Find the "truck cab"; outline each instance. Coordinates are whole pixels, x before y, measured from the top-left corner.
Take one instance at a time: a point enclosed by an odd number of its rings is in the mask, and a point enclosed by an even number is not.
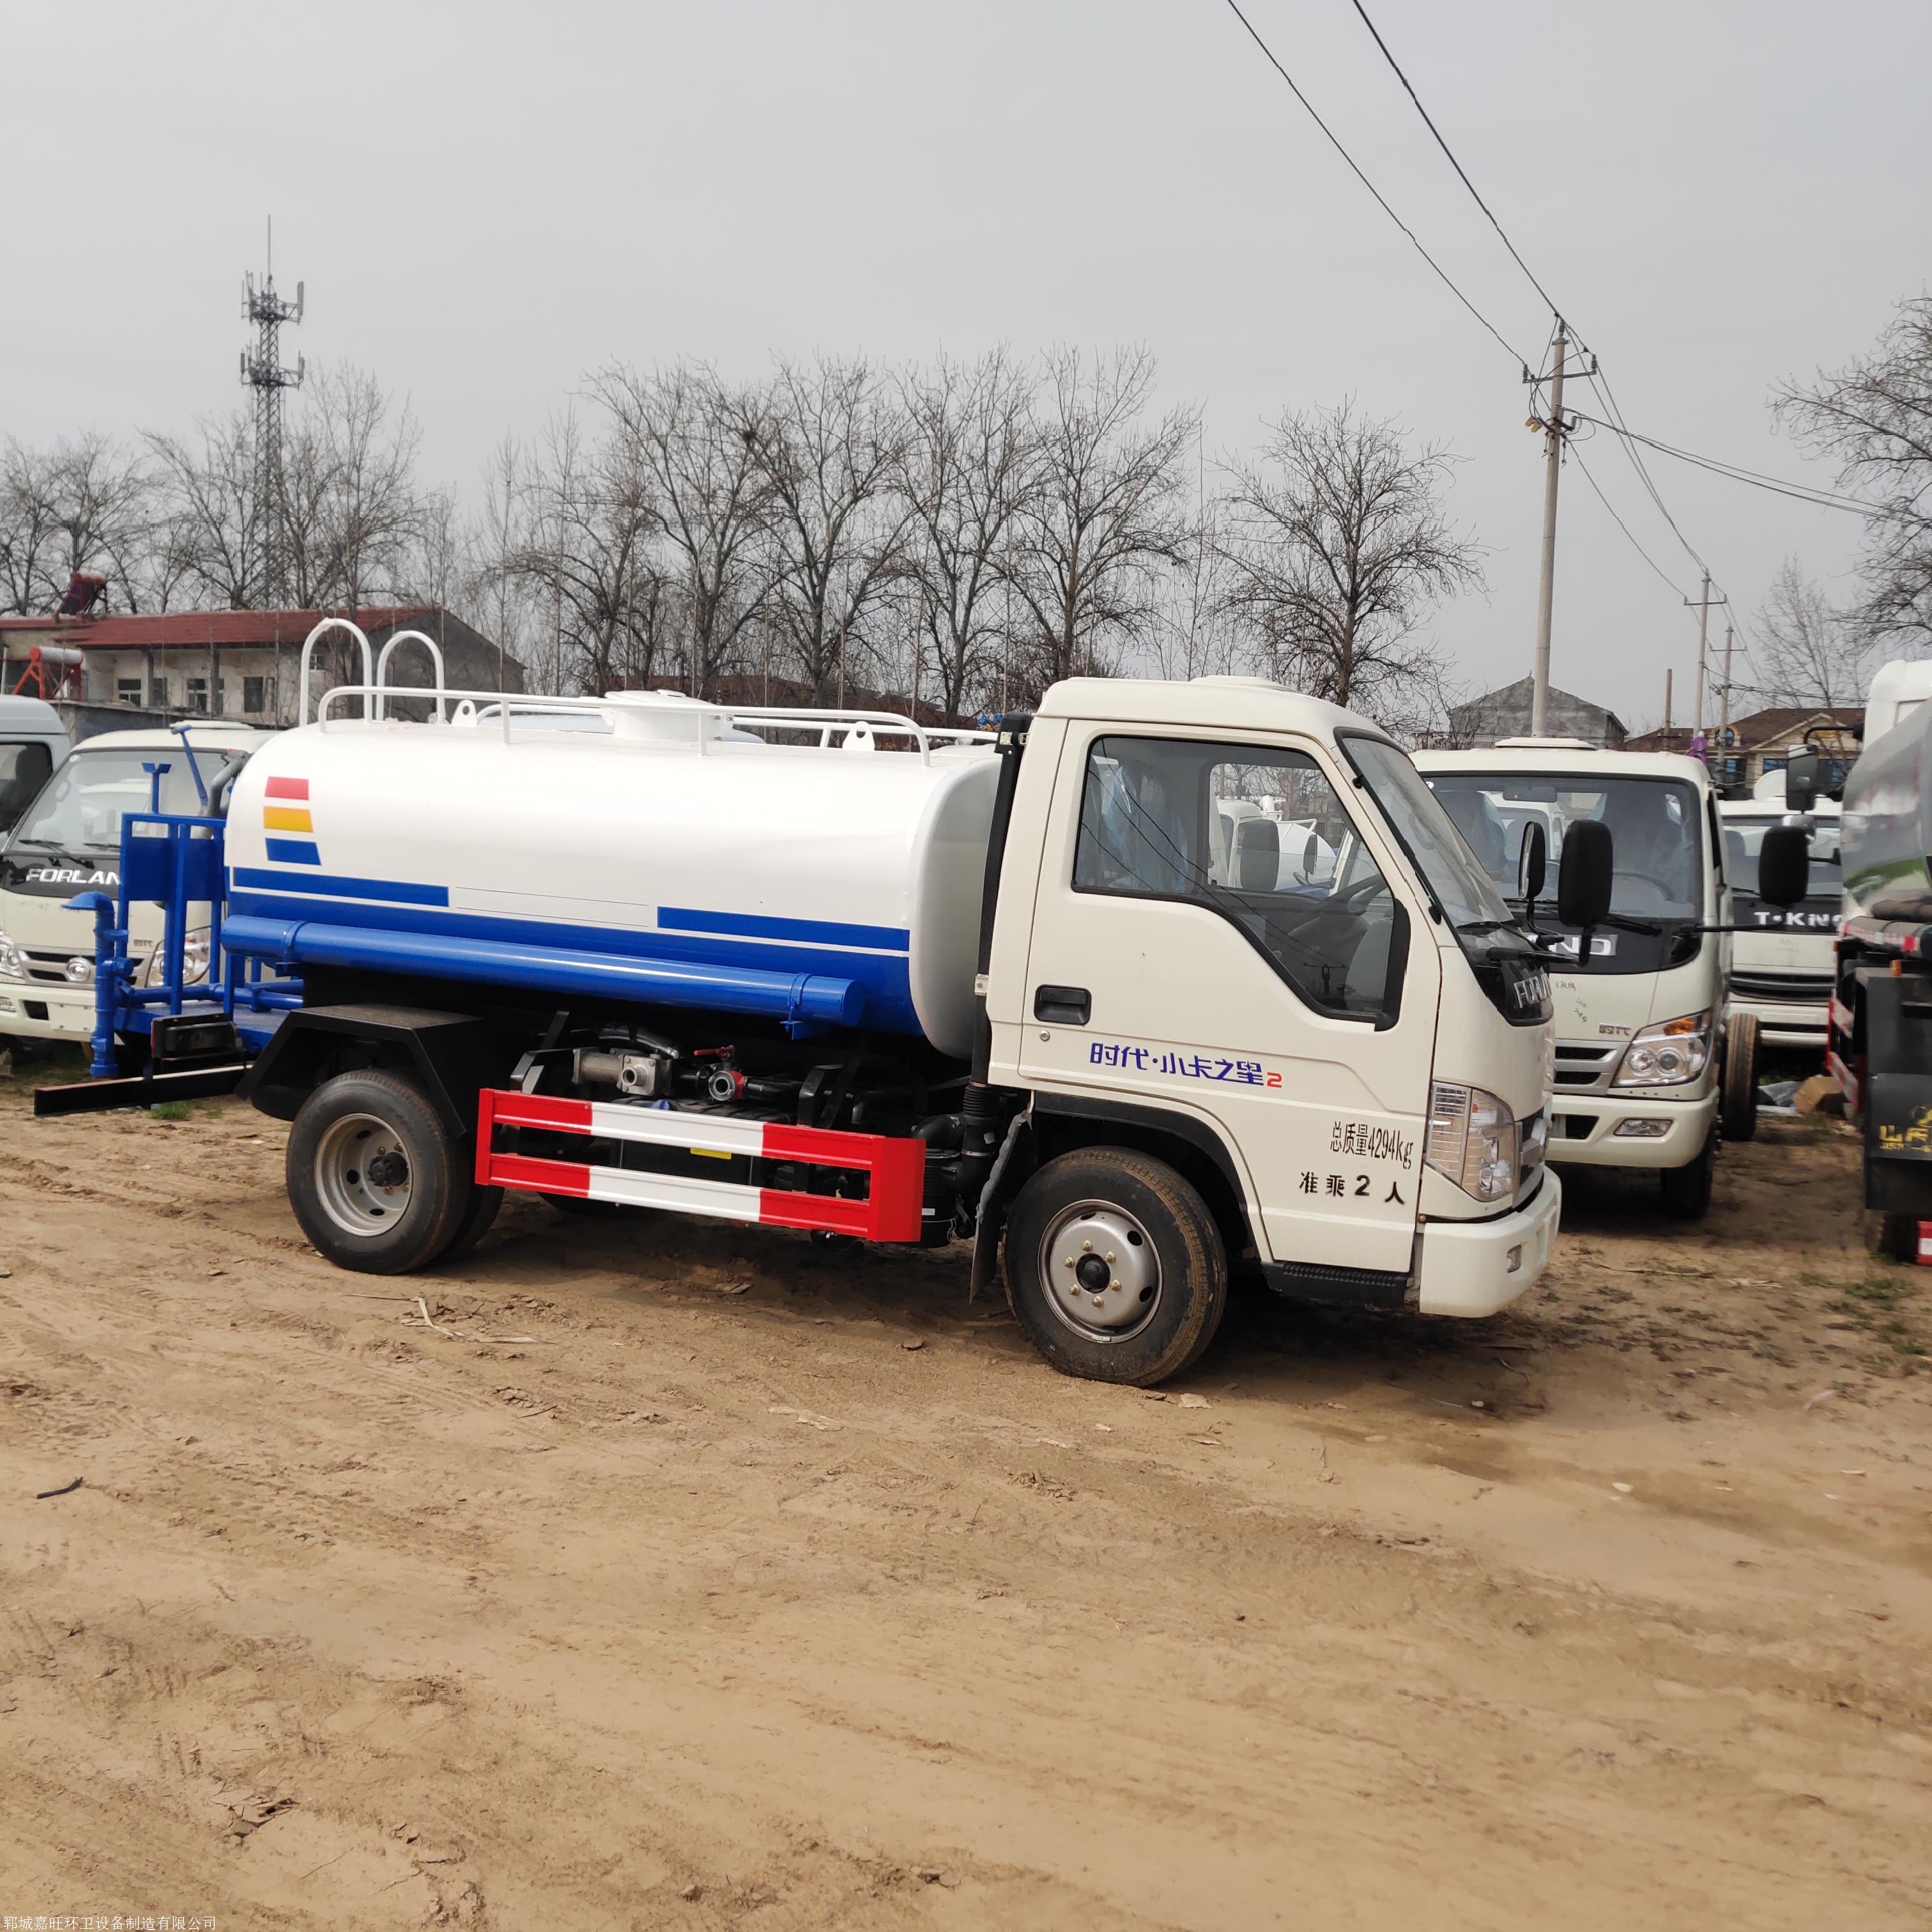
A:
[[[71,749],[68,730],[56,709],[41,699],[0,694],[0,843]]]
[[[244,755],[274,734],[214,720],[189,727],[185,741],[179,732],[151,730],[105,734],[85,740],[64,758],[21,812],[0,852],[0,1043],[86,1045],[96,1028],[94,922],[88,914],[68,906],[78,894],[114,892],[118,884],[122,814],[149,808],[159,766],[159,808],[165,812],[194,813],[230,755]],[[162,929],[159,908],[139,903],[130,908],[130,946],[137,975],[146,968]],[[202,904],[194,923],[205,958],[207,908]]]
[[[1508,740],[1488,750],[1418,753],[1416,765],[1465,837],[1496,891],[1535,926],[1549,962],[1556,1013],[1554,1094],[1549,1153],[1552,1162],[1654,1171],[1666,1212],[1694,1220],[1708,1210],[1721,1097],[1729,1097],[1724,1130],[1747,1136],[1754,1126],[1755,1055],[1748,1024],[1736,1029],[1730,1089],[1726,1090],[1725,991],[1730,972],[1729,900],[1714,794],[1706,766],[1687,757],[1600,750],[1580,740]],[[1587,934],[1563,923],[1552,902],[1528,907],[1521,880],[1525,842],[1534,824],[1559,854],[1571,828],[1587,820],[1610,832],[1616,868],[1608,918]]]
[[[1840,858],[1840,807],[1828,800],[1816,801],[1808,814],[1809,894],[1803,902],[1789,907],[1772,904],[1758,891],[1758,862],[1766,833],[1786,822],[1781,774],[1774,774],[1774,784],[1760,782],[1759,796],[1719,802],[1727,880],[1732,895],[1731,920],[1739,929],[1732,938],[1726,1017],[1750,1016],[1762,1045],[1820,1054],[1825,1052],[1843,892]]]

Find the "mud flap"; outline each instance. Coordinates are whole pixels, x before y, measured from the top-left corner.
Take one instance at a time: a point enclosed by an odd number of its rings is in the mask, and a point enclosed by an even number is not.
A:
[[[1012,1119],[982,1190],[976,1214],[974,1244],[969,1281],[969,1305],[976,1300],[982,1289],[991,1282],[997,1267],[1006,1202],[1012,1191],[1006,1182],[1022,1133],[1030,1134],[1031,1102]]]

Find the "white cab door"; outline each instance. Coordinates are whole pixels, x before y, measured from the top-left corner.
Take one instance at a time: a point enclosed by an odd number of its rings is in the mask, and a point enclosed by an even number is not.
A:
[[[1076,723],[1068,727],[1050,810],[1028,952],[1021,1073],[1030,1086],[1185,1112],[1216,1128],[1247,1185],[1270,1259],[1399,1272],[1411,1264],[1441,970],[1434,930],[1353,785],[1336,782],[1312,746]]]

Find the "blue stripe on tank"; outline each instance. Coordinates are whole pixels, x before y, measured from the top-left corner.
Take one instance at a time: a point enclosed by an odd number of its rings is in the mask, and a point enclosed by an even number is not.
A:
[[[603,927],[556,921],[513,918],[430,907],[334,899],[282,890],[262,891],[238,872],[227,913],[287,922],[310,921],[387,932],[569,948],[637,958],[754,967],[797,974],[820,974],[854,981],[866,990],[866,1025],[914,1034],[921,1030],[910,998],[908,955],[713,934]],[[446,967],[452,977],[461,977],[461,958],[453,954]]]
[[[889,952],[910,952],[910,933],[908,929],[660,906],[657,910],[658,924],[661,929],[860,947]]]
[[[317,894],[359,900],[372,900],[443,908],[449,903],[446,886],[316,874],[282,873],[261,868],[236,868],[232,873],[232,886]]]
[[[318,845],[313,842],[268,837],[266,841],[267,856],[272,861],[280,863],[319,866],[320,863]]]

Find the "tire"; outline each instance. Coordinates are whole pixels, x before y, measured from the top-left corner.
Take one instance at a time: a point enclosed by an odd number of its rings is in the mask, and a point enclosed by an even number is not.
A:
[[[1863,1216],[1864,1240],[1867,1250],[1875,1257],[1899,1263],[1912,1263],[1917,1262],[1918,1217],[1909,1213],[1866,1210]]]
[[[303,1230],[317,1250],[338,1266],[368,1274],[397,1274],[419,1268],[447,1250],[463,1226],[474,1190],[465,1160],[435,1110],[416,1086],[390,1072],[369,1070],[346,1073],[329,1080],[310,1094],[296,1116],[287,1144],[286,1171],[289,1198]],[[372,1150],[388,1170],[380,1177],[364,1172]]]
[[[1029,1178],[1014,1199],[1005,1232],[1003,1258],[1009,1304],[1028,1337],[1050,1365],[1070,1376],[1145,1388],[1180,1372],[1198,1359],[1212,1340],[1225,1313],[1228,1292],[1226,1255],[1220,1233],[1199,1192],[1175,1171],[1157,1159],[1126,1149],[1093,1147],[1052,1160]],[[1091,1282],[1070,1292],[1060,1277],[1084,1270]]]
[[[1734,1013],[1727,1022],[1720,1106],[1722,1132],[1725,1140],[1743,1142],[1754,1138],[1757,1128],[1756,1093],[1759,1027],[1755,1014]]]
[[[1708,1137],[1699,1154],[1685,1166],[1659,1172],[1660,1189],[1664,1212],[1673,1218],[1687,1221],[1700,1221],[1706,1216],[1711,1205],[1718,1139],[1714,1133]]]
[[[505,1191],[500,1186],[477,1186],[472,1180],[470,1185],[469,1204],[450,1242],[436,1258],[440,1263],[458,1260],[469,1253],[490,1230],[501,1208]]]

